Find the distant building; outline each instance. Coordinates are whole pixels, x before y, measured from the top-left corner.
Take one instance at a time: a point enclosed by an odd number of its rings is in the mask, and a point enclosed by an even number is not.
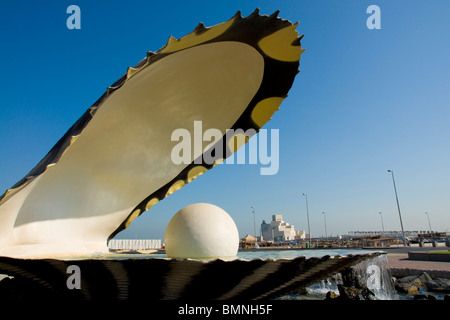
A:
[[[289,241],[303,239],[305,238],[305,231],[295,231],[294,226],[287,223],[282,220],[282,215],[277,214],[272,216],[272,220],[269,225],[264,219],[261,225],[261,231],[262,237],[264,241]]]
[[[258,242],[257,241],[257,238],[252,236],[249,234],[248,234],[243,238],[241,238],[241,242],[254,243]]]
[[[302,240],[306,239],[306,232],[303,230],[298,230],[300,231],[295,231],[295,240]]]
[[[248,233],[245,237],[240,239],[240,244],[241,248],[246,249],[250,248],[254,248],[258,246],[257,241],[258,243],[258,239],[257,238],[252,236],[249,234]]]

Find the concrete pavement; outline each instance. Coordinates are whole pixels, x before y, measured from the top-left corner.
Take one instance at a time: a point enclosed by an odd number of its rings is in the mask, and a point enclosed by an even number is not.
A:
[[[414,250],[409,250],[406,248],[402,248],[402,250],[386,250],[389,267],[392,276],[398,277],[402,277],[412,275],[417,275],[423,272],[427,272],[432,278],[446,278],[450,279],[450,262],[432,261],[409,260],[407,251],[416,251]],[[422,250],[428,250],[432,248],[419,248]],[[440,248],[441,251],[444,248]]]

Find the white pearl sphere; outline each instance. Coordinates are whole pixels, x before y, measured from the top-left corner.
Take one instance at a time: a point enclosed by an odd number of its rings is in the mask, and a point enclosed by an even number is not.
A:
[[[206,203],[196,203],[185,207],[176,213],[167,226],[164,240],[166,253],[169,258],[181,258],[204,259],[217,258],[236,257],[239,244],[239,237],[238,230],[233,220],[229,214],[222,209],[214,205]]]

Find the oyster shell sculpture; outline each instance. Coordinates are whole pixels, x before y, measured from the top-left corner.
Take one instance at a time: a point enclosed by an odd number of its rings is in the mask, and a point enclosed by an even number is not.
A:
[[[0,197],[0,255],[14,257],[66,257],[108,251],[107,241],[130,225],[131,221],[160,201],[193,180],[236,151],[236,145],[225,134],[227,129],[260,129],[271,117],[286,97],[297,73],[302,50],[295,24],[277,17],[278,11],[268,17],[257,10],[245,18],[239,12],[228,21],[208,28],[201,23],[192,32],[180,39],[169,37],[168,43],[157,52],[148,52],[146,57],[110,86],[102,96],[94,103],[30,172]],[[175,164],[171,159],[171,150],[174,145],[170,135],[178,128],[184,128],[193,133],[193,121],[202,121],[203,130],[220,129],[226,141],[216,141],[224,146],[223,156],[212,163],[203,161],[200,154],[193,154],[189,164]]]
[[[8,286],[4,286],[3,295],[12,299],[17,296],[22,300],[44,300],[48,301],[63,300],[141,300],[147,302],[157,300],[259,300],[275,299],[290,294],[296,295],[309,286],[319,281],[360,263],[384,254],[380,252],[374,252],[354,255],[313,257],[309,258],[302,256],[291,259],[263,259],[223,261],[219,259],[208,261],[181,259],[166,259],[162,258],[146,259],[87,259],[83,260],[29,259],[19,259],[0,257],[0,273],[5,273],[14,277],[11,281],[14,290],[8,291]],[[78,290],[69,289],[66,283],[71,281],[67,272],[70,266],[77,266],[81,270]]]

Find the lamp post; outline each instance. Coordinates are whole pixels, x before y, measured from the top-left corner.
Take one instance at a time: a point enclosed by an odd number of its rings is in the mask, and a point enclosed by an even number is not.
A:
[[[252,206],[251,207],[254,217],[254,236],[257,237],[256,232],[256,219],[255,212],[255,208],[256,207]]]
[[[324,220],[325,232],[325,239],[327,239],[327,232],[326,217],[325,212],[322,212],[323,216],[324,216]]]
[[[307,217],[308,226],[309,240],[309,245],[311,248],[311,235],[310,226],[309,213],[308,202],[308,198],[306,193],[304,193],[302,194],[306,197],[306,201]]]
[[[381,218],[382,232],[382,236],[385,232],[384,229],[383,218],[382,214],[383,213],[379,212]]]
[[[388,170],[386,171],[390,172],[392,177],[394,188],[396,199],[398,210],[401,227],[403,239],[404,246],[406,246],[406,240],[404,231],[403,226],[401,214],[398,198],[395,181],[393,170]]]
[[[425,212],[425,213],[427,216],[429,226],[430,232],[430,237],[434,236],[432,234],[432,230],[431,226],[428,212]]]

